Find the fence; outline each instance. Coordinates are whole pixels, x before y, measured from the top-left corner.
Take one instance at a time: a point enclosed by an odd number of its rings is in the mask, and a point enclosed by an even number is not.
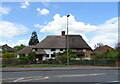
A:
[[[70,60],[70,64],[73,65],[77,64],[82,65],[110,65],[114,66],[116,62],[115,60]]]

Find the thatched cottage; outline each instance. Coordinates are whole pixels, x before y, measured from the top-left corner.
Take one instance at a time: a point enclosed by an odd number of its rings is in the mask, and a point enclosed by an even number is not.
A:
[[[81,35],[69,35],[67,36],[63,30],[61,35],[52,35],[48,36],[43,40],[40,42],[35,46],[28,46],[17,52],[18,56],[19,58],[19,56],[24,54],[24,55],[28,56],[26,55],[31,51],[35,51],[36,53],[37,60],[44,60],[52,58],[53,59],[55,58],[57,53],[63,53],[67,48],[66,44],[67,44],[69,49],[70,49],[74,52],[76,52],[77,58],[75,59],[78,59],[82,57],[84,59],[91,59],[91,55],[92,51],[91,47],[88,45],[82,37]],[[68,37],[68,41],[67,43],[66,37]]]

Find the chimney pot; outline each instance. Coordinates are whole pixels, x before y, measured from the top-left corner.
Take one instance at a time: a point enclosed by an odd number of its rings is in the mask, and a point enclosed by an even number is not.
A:
[[[61,32],[62,36],[65,36],[65,31],[63,31]]]

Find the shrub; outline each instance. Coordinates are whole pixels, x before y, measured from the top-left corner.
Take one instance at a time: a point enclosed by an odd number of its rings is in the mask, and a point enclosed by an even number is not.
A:
[[[32,63],[36,63],[36,54],[33,50],[32,52],[28,53],[28,60],[30,64]]]

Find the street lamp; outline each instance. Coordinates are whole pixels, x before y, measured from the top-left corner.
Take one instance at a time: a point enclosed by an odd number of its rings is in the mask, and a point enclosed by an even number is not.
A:
[[[71,15],[67,15],[67,35],[66,39],[67,37],[66,41],[67,53],[67,65],[69,65],[69,59],[68,54],[69,56],[68,47],[69,49],[68,40],[69,42],[68,37],[68,17]]]

